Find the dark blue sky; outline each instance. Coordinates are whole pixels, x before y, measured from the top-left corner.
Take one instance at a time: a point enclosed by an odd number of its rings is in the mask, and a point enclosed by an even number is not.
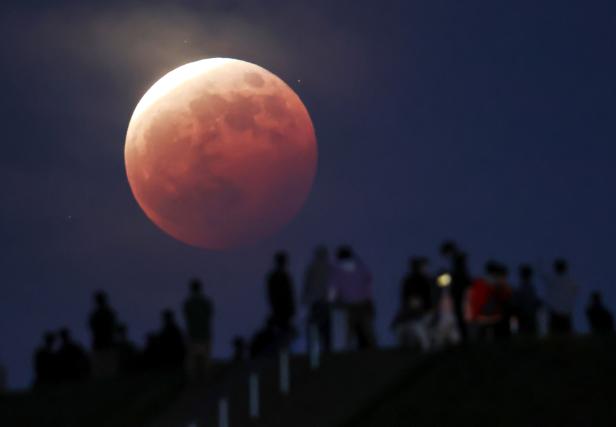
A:
[[[397,1],[219,1],[211,2],[114,2],[88,6],[76,1],[2,2],[0,19],[2,154],[0,161],[0,361],[8,366],[12,386],[23,386],[30,380],[31,354],[43,331],[69,325],[80,340],[89,344],[86,321],[94,289],[106,288],[119,316],[129,324],[131,336],[138,341],[157,325],[162,307],[179,308],[189,277],[201,276],[217,304],[215,353],[227,353],[232,335],[253,333],[264,317],[263,279],[275,249],[289,249],[297,285],[315,244],[352,243],[374,272],[381,342],[391,341],[387,327],[397,303],[398,283],[411,253],[433,256],[435,269],[443,264],[436,256],[437,244],[445,237],[455,238],[469,251],[474,274],[488,257],[515,264],[567,256],[583,289],[576,326],[584,329],[583,306],[590,290],[602,289],[608,303],[616,307],[616,293],[611,286],[616,226],[615,170],[616,50],[616,3],[609,1]],[[319,143],[319,168],[313,191],[302,213],[281,233],[252,247],[223,254],[187,247],[160,232],[139,209],[129,189],[123,166],[124,136],[132,110],[145,90],[164,73],[190,60],[215,56],[233,57],[257,63],[280,76],[296,90],[312,115]]]

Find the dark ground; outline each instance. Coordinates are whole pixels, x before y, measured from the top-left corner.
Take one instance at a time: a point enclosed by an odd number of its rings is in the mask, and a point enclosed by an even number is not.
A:
[[[616,344],[613,340],[607,341],[584,339],[571,341],[518,342],[457,349],[440,354],[417,365],[413,371],[401,379],[378,398],[358,411],[344,426],[348,427],[405,426],[518,426],[616,426]]]
[[[198,427],[216,425],[215,409],[218,393],[230,389],[231,426],[275,427],[284,426],[302,427],[491,426],[616,426],[616,342],[579,338],[574,340],[519,341],[454,349],[436,354],[418,357],[408,352],[393,350],[334,355],[324,359],[321,369],[314,373],[310,371],[305,358],[293,357],[291,395],[284,397],[276,392],[277,372],[274,361],[261,364],[264,394],[262,419],[258,423],[247,419],[246,370],[220,365],[213,369],[210,387],[188,386],[179,375],[140,377],[8,395],[0,398],[0,425],[15,427],[27,426],[64,427],[127,427],[150,426],[186,427],[191,420],[201,421]]]

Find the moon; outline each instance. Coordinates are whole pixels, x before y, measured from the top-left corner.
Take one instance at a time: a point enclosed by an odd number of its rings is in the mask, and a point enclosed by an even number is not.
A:
[[[210,58],[186,64],[166,74],[147,91],[135,108],[128,127],[125,145],[125,163],[128,182],[136,200],[148,218],[167,234],[187,244],[208,249],[229,249],[253,243],[277,232],[295,217],[307,199],[315,177],[317,162],[317,146],[314,128],[308,111],[296,93],[278,77],[264,68],[248,62],[226,58]]]

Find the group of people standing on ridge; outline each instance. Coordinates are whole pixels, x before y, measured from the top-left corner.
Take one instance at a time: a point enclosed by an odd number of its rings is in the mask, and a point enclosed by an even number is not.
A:
[[[400,346],[414,346],[426,351],[462,342],[508,338],[514,333],[530,337],[539,336],[539,311],[544,308],[548,315],[547,329],[550,334],[567,335],[573,332],[572,316],[579,288],[569,276],[567,261],[559,259],[554,262],[552,274],[541,274],[545,285],[544,299],[539,299],[533,267],[525,264],[519,267],[518,287],[511,286],[507,266],[495,261],[487,261],[483,276],[474,277],[469,273],[466,254],[453,242],[444,242],[439,251],[449,265],[436,275],[431,273],[429,260],[424,257],[411,257],[408,272],[402,280],[400,288],[400,305],[391,325]],[[185,369],[191,378],[203,377],[211,355],[213,303],[202,291],[201,283],[195,279],[190,284],[189,295],[182,307],[186,328],[183,333],[172,310],[162,311],[162,324],[159,331],[148,334],[145,348],[140,350],[128,340],[126,326],[119,322],[104,292],[97,292],[94,298],[95,306],[89,322],[92,339],[92,350],[89,354],[71,338],[70,330],[62,329],[59,333],[47,332],[34,357],[36,384],[52,384],[152,370]],[[342,319],[344,347],[348,349],[365,349],[376,347],[375,312],[372,275],[366,265],[350,246],[338,247],[333,262],[326,247],[318,247],[305,271],[300,298],[307,314],[307,334],[312,346],[315,338],[323,351],[331,351],[335,318]],[[249,356],[255,358],[289,345],[296,335],[295,320],[298,311],[293,280],[288,269],[289,259],[285,251],[274,255],[274,267],[266,277],[266,293],[270,312],[264,326],[255,333],[249,344]],[[613,316],[604,305],[600,293],[594,292],[586,312],[592,333],[600,335],[614,334]],[[245,340],[237,336],[233,342],[235,350],[234,360],[243,360],[247,357]]]
[[[416,345],[425,350],[465,341],[508,338],[514,333],[535,338],[539,333],[539,310],[544,308],[548,314],[547,328],[550,335],[565,335],[573,333],[573,312],[578,293],[578,285],[569,277],[567,261],[559,258],[553,263],[553,274],[542,274],[545,285],[545,297],[540,300],[535,284],[534,268],[527,264],[519,266],[519,285],[515,288],[510,285],[508,268],[504,264],[494,261],[486,262],[484,276],[472,277],[468,271],[466,254],[453,242],[445,242],[440,249],[441,255],[448,260],[449,266],[434,278],[428,270],[428,258],[418,257],[411,259],[409,272],[402,281],[400,309],[392,324],[401,345]],[[592,332],[596,334],[611,334],[613,330],[612,314],[603,306],[600,293],[594,292],[586,313]]]
[[[486,261],[484,275],[472,277],[467,265],[467,257],[454,241],[445,241],[439,251],[448,266],[434,276],[429,270],[429,260],[424,257],[412,257],[409,263],[409,271],[402,280],[400,292],[400,306],[391,324],[400,346],[416,346],[426,351],[462,342],[509,338],[513,333],[534,338],[540,334],[540,312],[547,312],[547,332],[552,335],[567,335],[573,333],[573,312],[579,291],[577,284],[570,278],[568,264],[563,258],[555,260],[551,274],[541,272],[540,276],[544,284],[544,298],[538,296],[535,270],[528,264],[520,265],[517,288],[510,285],[509,270],[505,265],[496,261]],[[306,269],[300,300],[306,306],[308,326],[317,329],[322,350],[330,350],[332,341],[332,313],[339,312],[345,314],[347,348],[368,348],[376,345],[374,328],[375,310],[372,293],[372,277],[366,266],[350,247],[342,246],[337,250],[336,259],[332,262],[325,247],[321,246],[315,250],[313,259]],[[296,311],[292,278],[287,271],[288,257],[282,252],[275,255],[275,268],[268,277],[268,292],[271,314],[265,326],[252,342],[251,354],[257,354],[267,347],[266,343],[283,342],[294,334],[293,321]],[[614,329],[612,315],[603,304],[600,292],[593,292],[586,313],[592,334],[612,334]]]
[[[331,318],[332,308],[342,309],[346,315],[346,329],[345,336],[348,346],[361,349],[376,347],[376,337],[374,327],[375,310],[372,292],[372,276],[365,264],[355,253],[350,246],[342,246],[337,250],[335,263],[331,264],[327,248],[321,246],[316,249],[314,256],[305,273],[301,302],[306,307],[308,315],[308,324],[317,330],[321,347],[325,352],[331,348],[332,332]],[[297,312],[293,282],[288,271],[288,257],[286,253],[280,252],[275,255],[275,265],[273,271],[267,276],[267,293],[271,313],[263,329],[258,332],[251,342],[250,352],[252,357],[287,344],[296,333],[292,322]]]
[[[211,351],[211,331],[213,312],[213,305],[210,299],[202,293],[200,282],[195,279],[190,284],[190,293],[183,306],[183,311],[187,334],[183,333],[177,322],[173,310],[167,309],[162,312],[162,324],[160,330],[148,334],[145,348],[141,351],[128,339],[127,327],[118,321],[115,311],[110,307],[105,292],[97,292],[94,296],[94,308],[89,319],[89,326],[92,338],[92,349],[89,353],[79,344],[73,340],[68,329],[61,329],[59,333],[49,332],[44,334],[43,343],[34,354],[35,385],[55,384],[79,381],[91,378],[106,378],[118,375],[126,375],[146,371],[160,371],[176,369],[184,367],[191,377],[203,376]],[[60,338],[59,347],[55,342]]]

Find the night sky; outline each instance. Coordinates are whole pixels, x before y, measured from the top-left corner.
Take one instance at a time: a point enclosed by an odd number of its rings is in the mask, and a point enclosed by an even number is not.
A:
[[[131,337],[141,343],[147,331],[158,328],[161,308],[179,308],[191,276],[201,277],[216,303],[215,354],[228,354],[233,334],[249,335],[260,326],[265,314],[264,278],[276,249],[289,249],[296,290],[315,244],[351,243],[373,271],[381,343],[393,341],[387,328],[397,306],[399,280],[412,253],[431,256],[434,270],[445,265],[436,252],[443,238],[455,238],[469,253],[474,275],[487,258],[497,258],[515,268],[520,261],[549,263],[556,256],[568,257],[582,290],[575,327],[586,329],[583,311],[590,290],[601,289],[608,304],[616,307],[616,292],[612,288],[616,226],[615,170],[616,46],[616,4],[612,1],[357,1],[196,1],[192,2],[118,1],[97,2],[8,0],[0,5],[2,154],[0,160],[0,361],[8,367],[11,386],[22,387],[31,382],[31,356],[43,331],[68,326],[82,343],[90,345],[87,321],[93,290],[106,289],[120,319],[128,323]],[[313,118],[319,145],[319,163],[315,185],[303,210],[283,231],[251,247],[227,252],[212,252],[188,246],[168,237],[146,218],[131,194],[124,168],[124,139],[130,115],[145,90],[165,73],[186,62],[219,55],[257,63],[281,77],[299,94]]]

